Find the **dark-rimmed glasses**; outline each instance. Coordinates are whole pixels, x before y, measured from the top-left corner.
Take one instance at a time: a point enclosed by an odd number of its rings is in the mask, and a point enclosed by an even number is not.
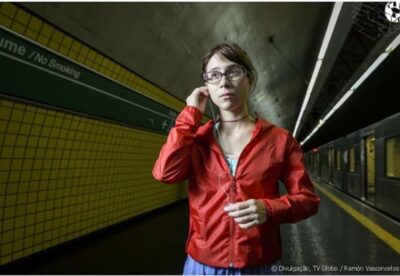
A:
[[[205,73],[202,74],[202,78],[206,83],[213,84],[219,83],[221,80],[223,75],[225,75],[228,80],[231,81],[238,81],[242,79],[245,74],[247,74],[247,70],[245,68],[234,66],[236,67],[231,67],[226,70],[225,73],[220,72],[215,70]]]

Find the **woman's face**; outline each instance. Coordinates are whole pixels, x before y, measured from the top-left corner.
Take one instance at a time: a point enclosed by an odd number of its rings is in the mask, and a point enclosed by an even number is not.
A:
[[[240,112],[246,105],[250,88],[249,77],[245,74],[241,79],[233,81],[228,79],[226,75],[223,75],[220,81],[214,84],[206,83],[212,100],[221,110],[238,111]],[[242,66],[227,59],[223,56],[217,55],[213,55],[209,61],[206,67],[206,73],[217,71],[223,73],[224,73],[228,70],[236,68],[243,68]]]

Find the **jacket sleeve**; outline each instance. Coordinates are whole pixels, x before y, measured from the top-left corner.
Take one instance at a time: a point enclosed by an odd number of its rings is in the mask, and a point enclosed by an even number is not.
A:
[[[152,173],[155,179],[167,183],[174,183],[182,181],[188,177],[190,166],[190,154],[194,138],[194,135],[199,127],[202,116],[201,112],[198,108],[191,106],[186,106],[178,116],[175,122],[175,126],[171,128],[165,144],[164,144],[154,165]]]
[[[303,161],[303,153],[298,143],[291,134],[288,134],[288,139],[286,144],[283,168],[283,174],[281,178],[285,185],[288,193],[276,199],[263,199],[267,212],[267,220],[272,220],[281,223],[293,223],[311,216],[317,213],[320,200],[318,196],[314,192],[313,185],[305,169]]]

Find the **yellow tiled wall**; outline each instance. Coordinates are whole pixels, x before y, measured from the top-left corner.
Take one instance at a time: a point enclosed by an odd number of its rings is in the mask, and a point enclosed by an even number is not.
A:
[[[132,72],[113,61],[102,54],[84,44],[59,30],[53,26],[30,14],[12,3],[7,2],[5,3],[0,3],[0,25],[10,29],[22,35],[64,55],[79,63],[91,68],[100,73],[119,82],[124,85],[132,88],[140,93],[176,110],[181,110],[186,105],[181,101]]]
[[[151,174],[152,167],[166,136],[157,134],[110,122],[22,102],[17,99],[2,98],[0,93],[0,265],[4,264],[135,216],[186,197],[187,193],[187,186],[161,184],[154,180]],[[175,98],[107,58],[11,3],[0,3],[0,24],[55,50],[168,106],[180,111],[184,104]]]

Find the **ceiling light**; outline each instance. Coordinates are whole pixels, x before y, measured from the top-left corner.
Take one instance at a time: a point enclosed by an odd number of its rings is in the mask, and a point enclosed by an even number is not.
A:
[[[335,112],[340,108],[343,104],[355,91],[374,71],[386,58],[400,43],[400,33],[391,43],[385,50],[382,54],[379,55],[376,59],[362,75],[353,85],[351,89],[344,94],[343,96],[328,113],[324,118],[319,121],[319,123],[312,131],[300,144],[304,145],[312,136],[327,120]]]
[[[343,4],[343,2],[336,2],[333,9],[325,34],[318,56],[312,76],[304,99],[300,111],[299,115],[297,119],[293,133],[293,136],[296,136],[300,122],[303,116],[305,110],[309,101],[310,97],[314,87],[315,82],[319,73],[319,71],[326,53],[329,44],[337,21]]]

